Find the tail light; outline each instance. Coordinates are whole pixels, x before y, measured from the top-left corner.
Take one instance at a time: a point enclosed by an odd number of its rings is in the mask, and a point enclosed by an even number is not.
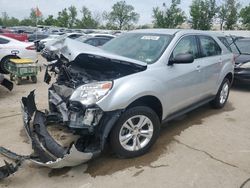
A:
[[[32,45],[25,48],[28,50],[35,50],[35,48],[36,50],[35,45]]]

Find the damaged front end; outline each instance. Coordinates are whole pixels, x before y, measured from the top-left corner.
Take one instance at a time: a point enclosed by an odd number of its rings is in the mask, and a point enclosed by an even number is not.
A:
[[[19,155],[4,148],[5,147],[0,147],[0,153],[5,156],[14,161],[14,163],[9,163],[5,161],[5,165],[0,168],[0,180],[5,178],[15,173],[24,161],[28,160],[38,165],[53,168],[59,168],[79,165],[88,161],[99,155],[103,148],[109,132],[119,117],[121,112],[121,110],[103,113],[99,107],[94,107],[84,108],[78,104],[73,102],[70,106],[55,92],[56,84],[53,84],[52,88],[49,89],[49,101],[51,112],[46,111],[44,112],[38,110],[35,103],[35,95],[33,90],[27,97],[23,97],[21,102],[24,127],[32,145],[33,153],[27,156]],[[78,135],[77,139],[66,147],[64,147],[57,142],[50,134],[47,128],[52,123],[58,123],[74,134]],[[65,96],[67,93],[63,89]]]
[[[100,151],[84,152],[85,148],[81,147],[81,145],[76,142],[71,144],[67,149],[58,144],[54,139],[49,133],[46,128],[47,124],[47,115],[41,111],[37,110],[34,100],[34,91],[32,91],[27,98],[25,97],[22,98],[23,120],[25,129],[28,135],[31,140],[32,146],[34,153],[33,155],[37,157],[36,159],[30,159],[34,162],[41,165],[53,168],[59,168],[67,166],[75,166],[85,162],[91,159],[95,155]],[[32,118],[33,122],[31,123]]]
[[[6,166],[0,167],[0,180],[16,172],[18,168],[24,161],[28,160],[40,165],[52,168],[60,168],[70,166],[75,166],[86,162],[100,154],[103,149],[109,134],[111,130],[117,121],[124,109],[119,109],[112,111],[104,111],[97,105],[99,101],[104,99],[111,91],[115,85],[113,81],[125,76],[146,70],[147,66],[140,62],[112,54],[90,47],[65,39],[66,43],[60,52],[60,58],[56,61],[49,63],[46,69],[44,80],[48,85],[52,79],[50,72],[57,75],[56,80],[50,87],[48,91],[49,109],[44,112],[37,109],[35,102],[35,95],[33,90],[27,97],[22,97],[22,110],[24,126],[28,136],[30,139],[34,153],[28,156],[24,156],[16,154],[4,148],[0,149],[0,153],[15,161],[12,165],[6,162]],[[50,133],[47,128],[53,124],[58,124],[79,137],[65,147],[58,143]],[[81,47],[86,50],[83,54],[80,51]]]
[[[74,132],[75,134],[79,134],[80,137],[72,143],[70,143],[68,147],[64,147],[59,144],[50,134],[47,129],[48,124],[55,121],[60,122],[68,123],[68,119],[64,119],[58,118],[60,116],[55,117],[55,113],[51,114],[46,113],[37,110],[34,97],[34,90],[28,96],[22,98],[22,108],[24,127],[28,136],[30,139],[34,153],[28,156],[24,156],[16,154],[2,147],[0,149],[0,153],[5,156],[15,161],[15,162],[11,164],[5,161],[5,165],[0,168],[0,179],[3,179],[16,172],[23,162],[27,160],[31,161],[39,165],[48,167],[53,168],[60,168],[70,166],[76,166],[86,162],[98,155],[100,153],[101,149],[94,140],[96,138],[90,138],[91,136],[82,134],[82,132],[78,130],[68,127],[70,131]],[[58,109],[62,108],[62,112],[68,113],[61,107],[64,106],[62,102],[60,103],[58,96],[54,94],[51,98],[54,99],[53,104],[60,106]]]

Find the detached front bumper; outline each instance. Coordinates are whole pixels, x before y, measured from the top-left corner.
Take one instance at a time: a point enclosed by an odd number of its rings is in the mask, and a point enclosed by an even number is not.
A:
[[[55,141],[49,133],[46,128],[46,117],[45,113],[41,112],[42,111],[37,110],[34,99],[34,91],[32,91],[28,97],[22,97],[22,104],[23,120],[25,129],[31,141],[33,150],[34,150],[34,155],[38,158],[34,159],[30,159],[35,163],[40,165],[45,166],[52,168],[60,168],[68,166],[75,166],[88,161],[98,154],[101,151],[88,152],[84,152],[82,148],[76,147],[76,143],[72,143],[68,148],[64,148]],[[34,121],[31,123],[32,119]]]
[[[23,119],[24,127],[31,142],[34,153],[30,155],[26,156],[19,155],[0,146],[0,154],[1,154],[15,161],[16,162],[12,164],[5,162],[4,166],[0,167],[0,180],[5,178],[14,173],[15,173],[25,160],[31,161],[39,165],[48,167],[53,168],[59,168],[72,166],[76,166],[86,162],[100,154],[100,149],[84,151],[85,150],[83,138],[80,138],[72,143],[68,147],[64,147],[57,143],[47,130],[46,121],[46,114],[40,111],[36,108],[34,96],[34,90],[27,97],[23,97],[21,102]]]

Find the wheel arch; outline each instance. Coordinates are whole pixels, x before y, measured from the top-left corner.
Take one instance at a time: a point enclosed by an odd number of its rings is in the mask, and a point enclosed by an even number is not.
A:
[[[232,85],[233,81],[233,73],[229,72],[231,73],[229,73],[224,77],[227,78],[230,82]]]
[[[138,98],[129,104],[126,109],[133,107],[142,105],[145,106],[146,106],[152,109],[158,116],[160,122],[162,121],[163,109],[163,107],[161,101],[156,97],[152,95],[145,95],[147,96],[143,96]]]

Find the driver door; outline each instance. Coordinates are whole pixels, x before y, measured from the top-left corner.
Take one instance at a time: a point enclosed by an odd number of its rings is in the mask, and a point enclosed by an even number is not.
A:
[[[170,58],[175,58],[179,54],[186,54],[188,53],[193,55],[194,59],[194,63],[184,64],[176,64],[167,67],[167,78],[165,83],[167,88],[166,92],[167,110],[168,114],[171,114],[191,105],[197,102],[201,99],[202,94],[201,94],[202,76],[202,72],[200,71],[201,65],[199,58],[199,54],[196,37],[193,35],[188,35],[181,38],[177,43],[173,50]]]

